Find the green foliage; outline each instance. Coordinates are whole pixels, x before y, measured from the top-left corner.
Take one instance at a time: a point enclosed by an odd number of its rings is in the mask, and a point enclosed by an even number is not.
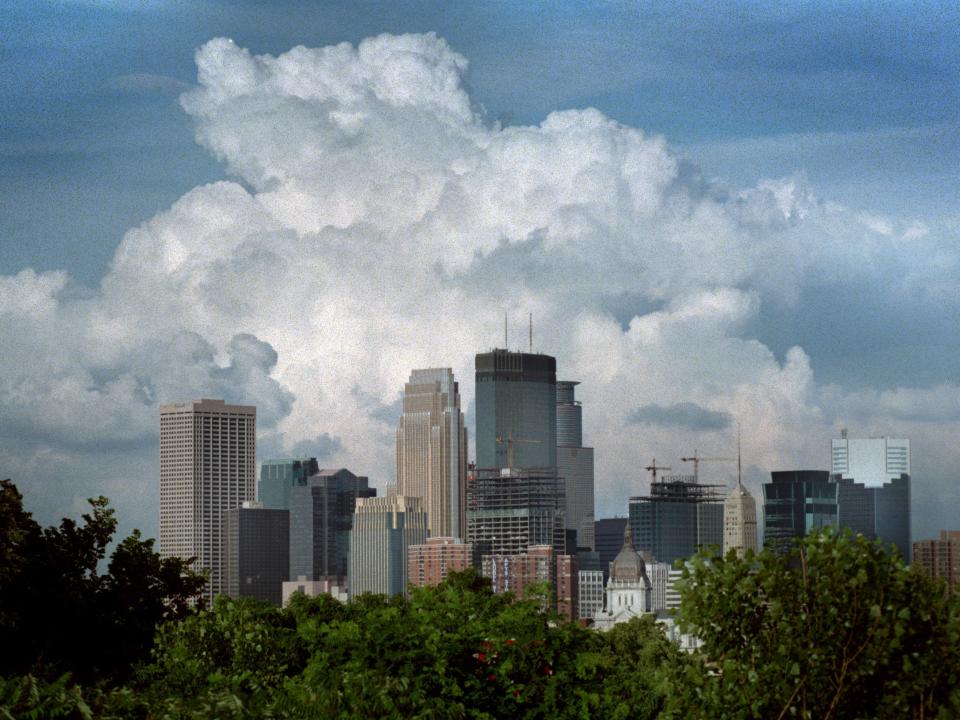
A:
[[[670,679],[691,663],[691,659],[666,637],[650,615],[616,626],[607,632],[595,634],[598,646],[596,654],[603,668],[601,710],[596,716],[611,720],[636,720],[661,717],[674,693]]]
[[[135,662],[147,658],[156,624],[166,618],[181,617],[191,612],[189,602],[202,590],[203,580],[180,559],[160,559],[153,549],[153,540],[142,540],[139,531],[122,541],[114,551],[106,574],[99,571],[118,523],[105,497],[90,500],[91,512],[83,515],[81,524],[65,518],[59,526],[42,529],[23,508],[22,495],[8,479],[0,483],[0,621],[0,673],[7,676],[31,672],[44,678],[56,678],[68,672],[85,683],[126,678]]]
[[[880,718],[937,717],[937,712],[960,711],[960,619],[956,602],[951,604],[937,584],[907,567],[879,543],[829,529],[805,538],[787,557],[767,551],[742,561],[729,553],[726,558],[698,555],[682,587],[681,626],[701,637],[703,666],[690,665],[677,675],[679,715],[719,718]]]
[[[105,574],[99,572],[117,523],[105,499],[95,499],[83,521],[43,530],[33,522],[12,482],[0,485],[0,659],[6,679],[0,679],[0,718],[87,718],[195,720],[202,718],[600,718],[615,720],[665,718],[946,718],[960,716],[960,599],[948,599],[942,586],[907,568],[879,544],[829,530],[806,538],[787,558],[767,551],[746,557],[696,556],[681,585],[680,627],[702,639],[702,650],[688,655],[673,645],[650,617],[638,618],[602,634],[565,622],[547,612],[543,588],[522,600],[492,594],[489,583],[474,571],[453,575],[438,587],[412,590],[409,598],[366,595],[344,605],[329,597],[295,596],[284,610],[248,600],[219,598],[211,609],[194,612],[189,601],[203,586],[181,561],[161,560],[138,532],[116,546]]]
[[[153,653],[154,661],[142,669],[139,676],[140,682],[163,693],[189,697],[208,689],[251,693],[280,686],[286,678],[301,671],[304,659],[298,640],[294,617],[268,604],[248,599],[235,600],[219,595],[213,608],[161,626],[157,633]]]
[[[665,663],[678,660],[678,653],[651,621],[637,622],[606,636],[561,622],[540,610],[541,597],[514,603],[511,597],[493,595],[488,582],[472,571],[452,576],[438,587],[413,590],[410,598],[366,595],[344,605],[325,596],[314,598],[297,597],[282,611],[253,603],[219,599],[212,610],[164,626],[158,633],[153,662],[138,677],[148,706],[171,717],[187,717],[404,718],[582,718],[608,714],[616,718],[653,718],[666,700]]]

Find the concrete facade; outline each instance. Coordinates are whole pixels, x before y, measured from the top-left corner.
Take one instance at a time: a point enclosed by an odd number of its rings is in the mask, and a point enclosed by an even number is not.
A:
[[[243,502],[254,500],[256,478],[255,473],[256,407],[227,404],[223,400],[202,399],[186,403],[162,405],[160,409],[160,517],[159,552],[162,557],[196,558],[195,569],[210,572],[206,595],[208,600],[226,591],[224,580],[224,530],[227,510],[241,507]]]

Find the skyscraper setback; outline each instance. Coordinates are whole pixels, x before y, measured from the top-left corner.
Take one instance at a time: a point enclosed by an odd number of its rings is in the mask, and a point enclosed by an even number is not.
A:
[[[565,519],[567,530],[576,531],[576,547],[594,548],[594,448],[583,447],[582,416],[582,407],[575,397],[576,381],[559,381],[557,385],[557,453],[558,473],[564,480],[566,502]]]
[[[842,430],[840,439],[833,439],[831,445],[832,477],[838,484],[838,523],[870,538],[879,538],[885,542],[894,544],[902,556],[909,562],[911,555],[911,487],[910,444],[908,439],[881,438],[848,438],[846,430]]]
[[[226,591],[224,580],[224,527],[227,510],[241,507],[243,502],[254,500],[255,465],[256,408],[252,406],[228,405],[222,400],[203,399],[186,403],[161,405],[160,412],[160,554],[164,557],[197,558],[196,568],[210,573],[207,591],[208,599]]]
[[[465,512],[467,441],[457,382],[450,368],[414,369],[404,390],[403,409],[396,435],[396,471],[398,495],[422,498],[431,536],[465,537]]]

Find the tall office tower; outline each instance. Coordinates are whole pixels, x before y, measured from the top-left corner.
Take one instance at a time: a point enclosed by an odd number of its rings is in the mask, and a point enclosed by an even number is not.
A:
[[[258,484],[257,499],[267,509],[289,509],[288,501],[290,489],[295,486],[305,486],[307,478],[319,472],[318,461],[314,458],[295,458],[291,459],[270,459],[262,461],[260,477]]]
[[[473,470],[468,473],[467,490],[467,538],[479,555],[491,554],[504,555],[525,553],[530,546],[551,545],[555,555],[563,555],[565,550],[564,509],[565,504],[563,482],[552,469],[505,469],[499,470]]]
[[[414,369],[404,390],[403,410],[396,433],[396,494],[423,498],[431,536],[465,537],[465,509],[467,442],[457,383],[450,368]]]
[[[848,527],[872,539],[877,538],[895,545],[902,556],[909,562],[911,550],[911,510],[910,445],[908,439],[876,438],[848,438],[844,429],[840,439],[832,439],[832,477],[838,484],[838,522],[841,527]]]
[[[411,586],[421,587],[438,585],[444,581],[450,572],[461,572],[472,566],[473,556],[473,547],[458,538],[448,537],[429,537],[425,544],[411,545],[408,549],[408,579]]]
[[[408,585],[408,553],[410,546],[426,543],[428,534],[426,514],[420,498],[396,495],[387,497],[358,498],[351,532],[348,589],[351,599],[368,592],[392,595],[406,593]]]
[[[953,531],[941,530],[939,539],[914,541],[912,545],[913,565],[920,567],[932,577],[945,579],[949,593],[957,593],[960,589],[960,531]]]
[[[205,596],[209,599],[225,591],[223,579],[223,530],[226,511],[254,499],[255,465],[256,409],[252,406],[228,405],[222,400],[203,399],[186,403],[161,405],[160,412],[160,554],[164,557],[197,558],[195,568],[210,572]]]
[[[556,360],[551,356],[496,349],[490,352],[476,355],[476,464],[479,469],[522,468],[553,468],[557,467]]]
[[[656,561],[672,564],[677,559],[687,559],[699,550],[714,547],[722,550],[723,538],[723,499],[718,490],[721,486],[696,483],[693,475],[672,475],[650,483],[650,495],[630,498],[629,505],[630,526],[638,551],[651,553]]]
[[[838,512],[838,485],[830,480],[830,475],[827,471],[809,470],[771,472],[771,482],[763,485],[764,505],[764,544],[782,552],[787,551],[794,540],[803,537],[814,529],[837,524]]]
[[[226,511],[224,574],[226,594],[233,598],[250,597],[269,602],[279,607],[282,601],[282,585],[288,579],[289,563],[289,511],[285,509],[267,509],[260,503],[245,502],[241,508],[233,508]]]
[[[289,577],[292,581],[302,576],[308,581],[332,580],[342,585],[348,573],[349,537],[353,522],[357,499],[376,496],[376,489],[369,487],[367,476],[357,476],[345,468],[334,469],[323,469],[306,479],[306,485],[291,487],[289,495],[290,517],[290,557]]]
[[[758,548],[757,533],[756,501],[742,483],[739,441],[738,436],[738,470],[737,483],[733,490],[728,494],[724,502],[724,526],[723,553],[726,554],[729,550],[734,549],[739,557],[743,558],[748,550],[756,552]]]
[[[559,381],[557,385],[557,459],[558,473],[565,481],[566,507],[566,529],[576,531],[576,547],[594,548],[594,449],[583,447],[582,430],[582,406],[575,399],[575,386],[580,383],[573,381]]]

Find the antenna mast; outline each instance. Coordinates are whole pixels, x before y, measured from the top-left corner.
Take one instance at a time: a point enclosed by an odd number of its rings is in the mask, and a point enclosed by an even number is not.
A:
[[[504,348],[509,350],[508,341],[508,313],[505,309],[504,316]]]
[[[533,347],[532,343],[533,339],[532,318],[532,311],[529,315],[529,351],[532,355]]]

